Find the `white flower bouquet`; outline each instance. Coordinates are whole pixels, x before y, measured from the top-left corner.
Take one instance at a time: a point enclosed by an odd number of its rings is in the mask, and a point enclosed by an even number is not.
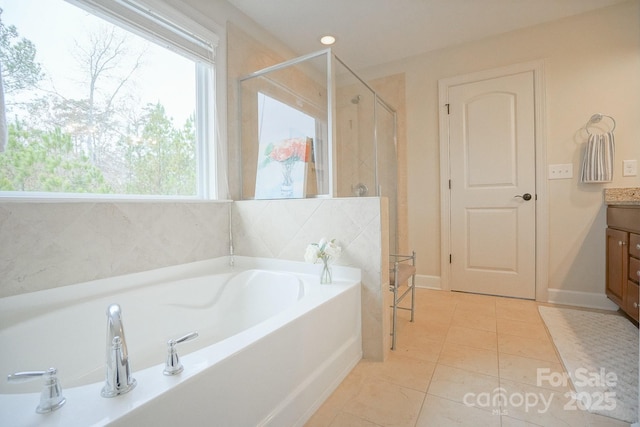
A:
[[[331,259],[337,259],[341,253],[341,247],[337,245],[335,238],[329,241],[323,237],[318,243],[312,243],[307,246],[305,254],[305,261],[311,263],[316,263],[319,258],[324,262],[328,261]]]
[[[307,246],[305,253],[305,261],[311,263],[315,263],[320,259],[323,263],[323,268],[321,274],[321,283],[332,283],[331,272],[328,264],[330,260],[336,259],[341,255],[342,248],[336,244],[336,239],[327,240],[323,238],[317,243],[312,243]]]

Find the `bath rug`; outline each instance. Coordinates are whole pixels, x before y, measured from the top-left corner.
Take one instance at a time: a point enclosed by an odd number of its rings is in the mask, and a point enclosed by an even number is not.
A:
[[[585,408],[590,412],[614,418],[631,423],[638,421],[638,398],[639,352],[638,329],[627,319],[618,315],[571,309],[540,306],[539,311],[548,329],[576,392],[577,406]]]

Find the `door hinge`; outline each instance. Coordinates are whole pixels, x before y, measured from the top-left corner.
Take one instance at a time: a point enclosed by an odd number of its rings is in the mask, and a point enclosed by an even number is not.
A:
[[[452,261],[452,254],[450,254],[449,257],[449,262],[451,265]]]
[[[451,189],[452,187],[451,179],[449,179],[448,184],[448,188]]]
[[[450,104],[448,103],[446,104],[445,105],[447,109],[447,113],[449,116],[450,112]]]

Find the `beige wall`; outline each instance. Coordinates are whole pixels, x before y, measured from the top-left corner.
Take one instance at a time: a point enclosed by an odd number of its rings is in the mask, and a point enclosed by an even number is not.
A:
[[[368,70],[357,71],[367,80],[404,71],[406,79],[409,245],[418,252],[419,260],[418,272],[423,283],[437,283],[440,273],[440,224],[438,104],[438,79],[535,60],[544,60],[546,70],[547,164],[573,163],[574,179],[548,181],[549,225],[549,245],[547,249],[549,266],[549,288],[600,294],[604,293],[604,241],[605,213],[602,200],[603,188],[640,186],[640,177],[622,177],[622,159],[640,159],[640,2],[634,0],[605,9],[463,45],[438,51]],[[597,112],[612,115],[617,120],[615,178],[611,184],[580,184],[578,180],[582,151],[585,140],[583,127],[590,116]]]

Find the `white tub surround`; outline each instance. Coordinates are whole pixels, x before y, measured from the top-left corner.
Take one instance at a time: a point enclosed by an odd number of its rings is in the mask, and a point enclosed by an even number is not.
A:
[[[224,257],[15,296],[0,299],[0,337],[6,350],[0,354],[0,362],[7,373],[56,367],[67,403],[50,414],[35,414],[42,382],[38,381],[21,384],[1,384],[0,389],[0,419],[11,426],[170,425],[302,425],[362,357],[359,269],[334,266],[334,285],[319,285],[320,265],[261,258],[235,257],[233,267],[229,266],[229,257]],[[99,393],[104,384],[106,308],[111,302],[121,305],[131,367],[138,386],[126,394],[112,398],[102,398]],[[173,376],[163,375],[168,340],[193,331],[198,330],[199,338],[179,344],[178,351],[185,371]]]

